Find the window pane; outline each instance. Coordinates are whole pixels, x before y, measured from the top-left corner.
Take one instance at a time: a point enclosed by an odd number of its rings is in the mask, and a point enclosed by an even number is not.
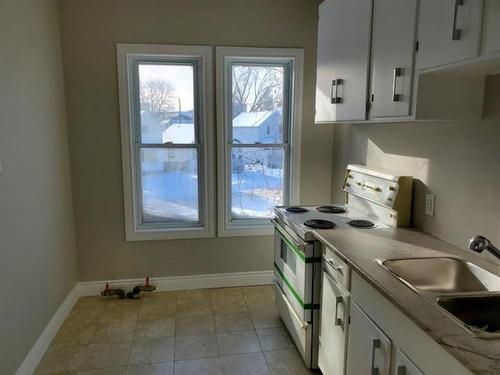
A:
[[[260,218],[267,218],[271,217],[274,206],[278,205],[283,203],[284,159],[284,150],[281,148],[243,148],[233,147],[231,155],[231,185],[232,215],[233,219]]]
[[[255,65],[233,64],[232,69],[232,142],[236,144],[273,143],[283,143],[283,138],[284,69],[283,65]]]
[[[163,144],[168,142],[189,144],[195,142],[194,119],[194,69],[192,65],[186,64],[139,64],[139,89],[141,117],[141,138],[143,144]]]
[[[197,150],[193,148],[187,149],[180,148],[158,149],[147,148],[141,150],[141,164],[143,211],[143,223],[186,222],[192,223],[199,221],[198,192]]]

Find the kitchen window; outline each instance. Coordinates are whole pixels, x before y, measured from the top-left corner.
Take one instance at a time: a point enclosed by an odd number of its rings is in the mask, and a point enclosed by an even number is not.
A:
[[[212,116],[212,47],[118,44],[117,49],[122,132],[122,142],[126,228],[126,240],[168,239],[179,238],[214,237],[214,181],[212,135],[213,131]]]
[[[297,202],[299,181],[298,168],[300,159],[299,136],[301,117],[302,67],[303,51],[295,49],[250,48],[217,47],[216,52],[218,143],[218,232],[219,236],[256,235],[272,234],[271,218],[274,206]]]

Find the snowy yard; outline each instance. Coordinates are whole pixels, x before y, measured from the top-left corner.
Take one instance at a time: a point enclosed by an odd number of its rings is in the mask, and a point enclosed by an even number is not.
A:
[[[190,221],[195,222],[199,220],[198,213],[198,182],[196,174],[178,171],[150,174],[144,174],[142,178],[143,200],[144,211],[143,216],[145,222],[184,221]],[[246,171],[232,174],[232,213],[235,218],[262,218],[270,216],[274,206],[282,202],[283,179],[276,170],[269,170],[269,175],[256,171]]]

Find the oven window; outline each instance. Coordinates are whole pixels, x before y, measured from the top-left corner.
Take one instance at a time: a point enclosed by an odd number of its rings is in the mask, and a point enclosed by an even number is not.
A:
[[[281,240],[280,243],[280,257],[286,265],[287,261],[287,258],[288,248],[285,242],[286,241]]]
[[[280,257],[287,266],[290,272],[291,271],[294,275],[296,274],[296,270],[297,256],[292,249],[291,250],[285,241],[281,240],[280,251]]]

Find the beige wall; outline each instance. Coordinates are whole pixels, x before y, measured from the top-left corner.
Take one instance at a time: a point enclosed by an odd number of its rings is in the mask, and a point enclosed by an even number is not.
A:
[[[71,195],[60,45],[56,2],[49,0],[1,0],[0,8],[0,196],[0,374],[14,374],[37,339],[78,278]]]
[[[475,121],[429,122],[361,125],[335,125],[334,157],[333,200],[342,199],[341,188],[343,176],[343,171],[348,163],[360,163],[395,170],[400,173],[413,175],[417,180],[414,187],[414,203],[413,222],[416,227],[463,248],[467,247],[467,240],[475,234],[482,233],[500,245],[500,76],[487,78],[485,106],[485,120]],[[436,196],[435,217],[425,216],[425,198],[427,191],[433,192]]]
[[[331,158],[333,128],[313,126],[317,4],[315,0],[106,0],[61,0],[59,4],[62,34],[69,127],[72,176],[81,281],[152,276],[165,276],[244,271],[272,270],[272,237],[266,237],[130,242],[125,242],[119,116],[115,46],[117,42],[243,46],[300,47],[305,48],[304,97],[301,198],[303,202],[318,202],[329,201],[331,194]]]

